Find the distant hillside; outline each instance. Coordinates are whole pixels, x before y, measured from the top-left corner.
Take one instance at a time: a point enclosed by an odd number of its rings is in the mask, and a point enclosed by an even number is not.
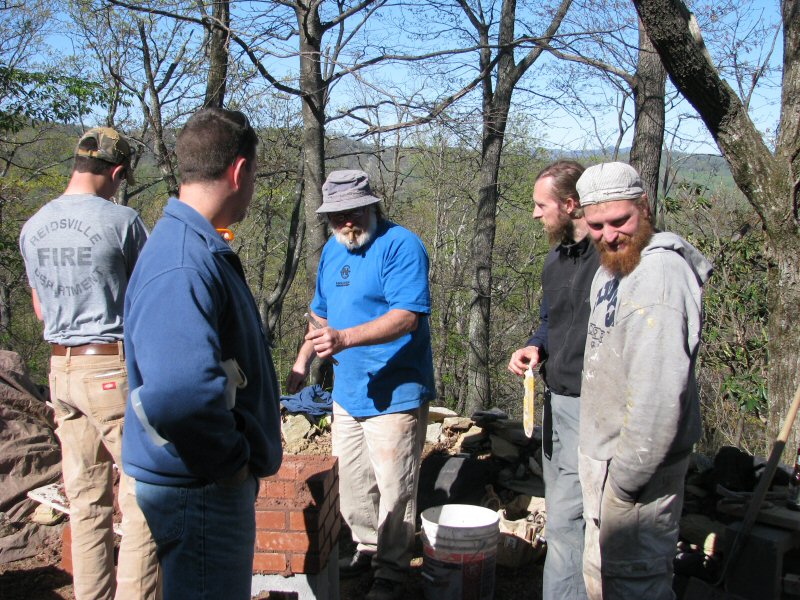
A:
[[[701,185],[711,190],[726,190],[736,194],[740,194],[734,182],[726,161],[722,156],[709,154],[693,154],[675,153],[670,157],[662,156],[661,177],[663,183],[665,169],[669,168],[670,172],[668,193],[674,193],[676,186],[683,184]],[[590,164],[598,161],[602,157],[609,157],[613,150],[609,149],[595,149],[578,152],[551,154],[556,158],[563,157],[570,158]],[[629,161],[629,148],[620,151],[619,160]],[[658,187],[661,191],[663,184]]]

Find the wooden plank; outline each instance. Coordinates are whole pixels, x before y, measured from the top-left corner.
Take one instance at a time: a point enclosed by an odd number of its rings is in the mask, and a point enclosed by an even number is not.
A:
[[[27,496],[32,499],[55,510],[70,515],[69,501],[65,496],[60,483],[57,482],[28,491]],[[116,534],[121,536],[122,532],[120,523],[114,523],[113,529]]]
[[[775,504],[768,504],[761,507],[756,519],[757,522],[782,528],[791,531],[800,531],[800,512],[793,511],[781,505]],[[717,504],[717,511],[731,516],[742,517],[745,512],[744,504],[737,502],[732,502],[724,500],[720,500]]]

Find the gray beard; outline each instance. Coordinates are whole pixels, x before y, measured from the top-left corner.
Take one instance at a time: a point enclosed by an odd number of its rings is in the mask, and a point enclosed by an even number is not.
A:
[[[375,210],[370,210],[369,218],[367,228],[357,235],[352,240],[349,234],[343,233],[341,229],[334,229],[333,234],[336,240],[343,245],[351,252],[365,246],[371,241],[377,228],[377,219]]]

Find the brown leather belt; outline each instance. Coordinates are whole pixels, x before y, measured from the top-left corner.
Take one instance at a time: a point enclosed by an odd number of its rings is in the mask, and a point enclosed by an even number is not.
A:
[[[59,356],[66,356],[69,350],[70,356],[89,355],[119,355],[119,350],[118,343],[114,342],[104,344],[100,343],[86,344],[68,347],[58,344],[50,344],[52,355]]]

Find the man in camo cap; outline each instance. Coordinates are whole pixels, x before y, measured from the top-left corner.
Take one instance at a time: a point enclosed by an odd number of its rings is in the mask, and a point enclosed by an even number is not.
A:
[[[66,495],[69,499],[74,590],[76,599],[150,599],[160,597],[160,575],[155,545],[136,501],[132,480],[120,472],[119,504],[122,514],[122,538],[115,578],[113,516],[114,512],[113,465],[121,466],[121,445],[128,384],[123,349],[123,302],[128,281],[148,234],[136,210],[110,201],[124,180],[132,182],[132,148],[129,141],[113,128],[101,127],[89,130],[78,141],[70,182],[62,195],[46,204],[22,228],[19,245],[25,262],[35,312],[44,325],[44,337],[50,346],[50,389],[62,451],[62,465]]]

